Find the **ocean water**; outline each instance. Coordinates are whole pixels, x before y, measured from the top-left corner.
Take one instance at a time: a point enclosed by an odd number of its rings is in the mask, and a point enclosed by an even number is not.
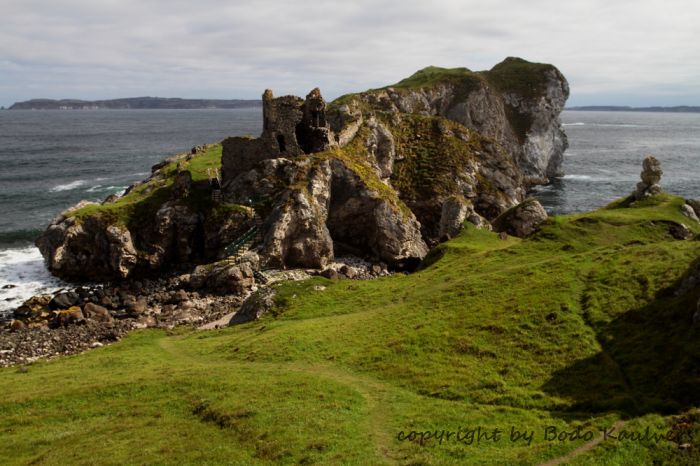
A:
[[[196,145],[220,141],[230,135],[261,134],[261,108],[247,109],[170,110],[26,111],[0,111],[0,315],[17,307],[21,302],[34,294],[54,291],[64,285],[47,272],[37,248],[33,246],[34,240],[56,215],[82,199],[99,201],[111,194],[122,191],[129,185],[150,175],[150,167],[167,156],[187,151]]]
[[[217,110],[29,111],[0,111],[0,314],[10,311],[33,294],[53,291],[65,285],[49,275],[33,242],[55,215],[82,199],[98,201],[149,175],[151,166],[166,156],[189,150],[194,145],[218,141],[230,135],[259,134],[261,130],[261,109]],[[550,213],[567,213],[597,208],[630,193],[639,179],[642,158],[651,152],[661,160],[665,173],[662,183],[665,190],[682,196],[700,198],[700,114],[627,113],[609,112],[567,112],[561,114],[570,143],[564,162],[565,176],[534,192]]]
[[[679,113],[598,112],[566,111],[562,113],[562,120],[571,147],[566,151],[563,167],[565,176],[533,191],[549,213],[559,214],[585,211],[601,207],[632,192],[640,178],[642,159],[650,153],[660,160],[664,173],[661,184],[665,191],[685,197],[700,198],[700,114]]]

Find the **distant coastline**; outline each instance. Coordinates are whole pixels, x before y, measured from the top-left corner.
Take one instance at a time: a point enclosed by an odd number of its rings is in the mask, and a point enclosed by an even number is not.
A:
[[[680,106],[664,107],[660,106],[644,107],[614,106],[576,106],[574,107],[568,107],[564,110],[573,111],[610,111],[633,112],[648,112],[671,113],[700,113],[700,106]]]
[[[91,101],[76,99],[33,99],[14,103],[9,107],[0,107],[0,110],[91,110],[112,109],[116,110],[127,109],[222,109],[251,108],[262,107],[262,102],[258,99],[196,99],[145,97],[112,99]],[[566,111],[595,111],[618,112],[647,112],[670,113],[700,113],[700,106],[662,106],[638,107],[607,105],[597,105],[595,106],[581,106],[565,107]]]
[[[234,99],[229,100],[217,99],[193,99],[146,97],[135,97],[118,99],[90,101],[74,99],[63,99],[59,100],[49,99],[35,99],[14,103],[8,110],[66,110],[137,109],[227,109],[262,107],[259,99],[254,100]]]

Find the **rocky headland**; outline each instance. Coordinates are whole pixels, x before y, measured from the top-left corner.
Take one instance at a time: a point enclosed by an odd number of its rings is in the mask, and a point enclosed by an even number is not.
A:
[[[505,442],[496,451],[501,463],[559,464],[583,453],[583,462],[639,464],[699,464],[700,322],[700,201],[664,193],[662,157],[647,156],[641,163],[640,181],[625,188],[629,194],[598,209],[550,218],[537,200],[527,197],[528,188],[558,174],[565,141],[556,112],[567,87],[553,67],[509,59],[486,73],[428,68],[393,86],[346,96],[327,104],[315,88],[304,98],[263,94],[264,130],[259,138],[234,137],[174,156],[154,166],[150,177],[102,203],[81,203],[58,215],[37,242],[52,272],[76,284],[55,294],[32,297],[14,311],[14,319],[0,334],[0,366],[19,365],[4,371],[6,454],[27,463],[70,459],[87,464],[97,458],[146,463],[326,463],[341,460],[359,463],[454,463],[462,444],[437,448],[440,439],[400,442],[396,429],[453,424],[468,415],[488,429],[527,424],[532,433],[552,429],[572,438],[586,429],[603,439],[600,428],[620,439],[658,435],[661,440],[594,447],[598,440],[581,440],[566,446],[534,434],[534,444]],[[495,450],[466,446],[475,463],[493,460]],[[129,426],[127,437],[116,435],[104,419],[118,419]],[[88,354],[37,365],[31,362],[92,349]],[[144,329],[109,347],[133,329]],[[132,449],[135,438],[150,448]]]
[[[487,72],[473,72],[467,69],[426,68],[391,86],[348,95],[326,104],[317,88],[303,98],[292,96],[275,97],[269,89],[263,95],[263,131],[259,138],[231,137],[218,144],[199,146],[155,165],[149,178],[130,187],[122,197],[112,196],[100,204],[83,202],[58,215],[36,242],[51,272],[61,278],[90,285],[63,292],[71,298],[35,297],[15,312],[14,335],[34,331],[38,335],[53,335],[47,328],[58,328],[80,343],[62,345],[47,344],[47,352],[17,351],[30,358],[114,340],[130,328],[207,323],[236,310],[248,295],[278,279],[301,278],[316,274],[332,278],[361,279],[414,270],[435,245],[457,235],[465,222],[506,235],[525,236],[535,233],[547,217],[539,202],[525,198],[529,188],[561,174],[561,165],[567,142],[559,117],[569,93],[567,81],[555,67],[510,57]],[[112,326],[110,332],[86,330]],[[4,351],[0,363],[12,362]],[[25,340],[15,335],[15,346]],[[84,324],[81,331],[69,329]]]
[[[186,269],[227,257],[226,248],[251,229],[263,267],[304,267],[321,269],[336,256],[351,255],[386,264],[391,270],[413,269],[441,237],[441,225],[458,224],[466,218],[482,226],[525,199],[528,187],[561,173],[561,160],[567,143],[558,118],[568,95],[568,83],[555,67],[509,58],[489,71],[476,73],[463,69],[427,68],[390,87],[344,96],[327,105],[317,88],[304,99],[292,96],[275,98],[269,89],[263,96],[263,133],[259,138],[235,137],[176,156],[154,166],[151,178],[130,188],[122,198],[110,198],[100,205],[80,204],[59,215],[36,242],[53,274],[68,279],[101,280],[158,274],[174,268]]]

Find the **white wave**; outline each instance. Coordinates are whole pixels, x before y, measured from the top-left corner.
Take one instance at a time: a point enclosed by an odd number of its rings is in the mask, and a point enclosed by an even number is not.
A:
[[[10,312],[20,305],[27,299],[36,294],[50,294],[65,286],[64,282],[54,277],[48,272],[38,248],[31,246],[0,250],[0,314]],[[5,288],[8,284],[11,287]]]
[[[126,190],[129,187],[125,186],[107,186],[103,191],[109,192],[111,196],[111,194],[115,194],[119,197],[123,196],[125,194]]]
[[[556,190],[557,188],[553,187],[555,186],[550,184],[548,185],[539,185],[533,186],[530,190],[533,192],[542,193]]]
[[[108,186],[96,185],[90,188],[86,189],[86,192],[123,192],[126,188],[126,186],[116,186],[112,185]]]
[[[562,126],[583,126],[587,123],[581,122],[576,122],[572,123],[563,123]]]
[[[586,175],[569,174],[564,176],[561,178],[565,180],[584,181],[593,180],[593,177]]]
[[[58,192],[63,191],[72,190],[84,185],[87,182],[84,180],[77,180],[66,184],[58,185],[50,189],[51,192]]]
[[[621,124],[613,123],[598,123],[596,124],[592,124],[592,126],[605,127],[616,127],[631,128],[644,127],[647,125],[631,124],[625,124],[619,123]]]

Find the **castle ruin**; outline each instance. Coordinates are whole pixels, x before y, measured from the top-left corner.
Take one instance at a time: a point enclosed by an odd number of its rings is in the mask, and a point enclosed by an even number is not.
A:
[[[239,174],[250,170],[262,160],[282,157],[287,158],[323,151],[337,144],[326,120],[326,104],[319,89],[315,88],[303,99],[296,96],[284,96],[275,98],[269,89],[263,93],[263,132],[259,138],[241,137],[230,137],[223,141],[222,166],[222,184],[225,186]]]

